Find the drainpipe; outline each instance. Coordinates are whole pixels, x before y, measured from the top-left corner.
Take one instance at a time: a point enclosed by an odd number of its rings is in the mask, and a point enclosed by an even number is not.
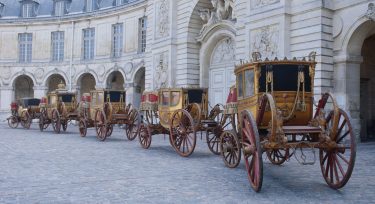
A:
[[[70,91],[72,91],[72,70],[73,62],[74,46],[73,48],[74,44],[74,35],[75,23],[73,20],[71,23],[72,34],[71,32],[72,39],[71,37],[71,45],[70,60],[69,75]]]

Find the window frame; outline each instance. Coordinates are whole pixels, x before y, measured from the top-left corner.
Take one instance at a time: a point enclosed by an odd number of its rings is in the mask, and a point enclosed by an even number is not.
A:
[[[83,61],[87,61],[94,60],[95,56],[95,28],[84,28],[86,29],[82,29],[82,59]],[[88,47],[86,50],[86,46]],[[86,33],[87,32],[89,33]]]
[[[65,32],[63,31],[55,31],[51,32],[51,61],[54,62],[63,62],[65,57]],[[56,58],[54,57],[57,56]],[[57,50],[57,54],[56,52]],[[55,36],[56,35],[58,36]]]
[[[18,53],[19,62],[22,63],[30,63],[32,60],[32,40],[33,36],[32,33],[19,33],[18,36],[18,45],[19,43],[18,50],[19,48]]]
[[[112,43],[111,50],[111,58],[120,58],[122,55],[123,50],[124,34],[124,28],[123,23],[117,23],[112,25],[112,40],[111,45]]]
[[[138,53],[145,53],[147,44],[147,17],[145,16],[141,17],[143,18],[139,18],[139,23],[138,42]]]

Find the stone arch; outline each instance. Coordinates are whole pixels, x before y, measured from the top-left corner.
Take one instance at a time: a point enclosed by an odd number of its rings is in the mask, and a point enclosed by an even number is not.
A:
[[[20,72],[16,72],[16,74],[11,77],[10,81],[13,87],[14,87],[14,85],[16,78],[18,78],[20,76],[28,76],[32,81],[35,86],[37,83],[37,81],[34,76],[33,73],[26,71],[22,71]]]
[[[133,79],[133,100],[132,100],[134,105],[137,107],[139,107],[141,100],[141,96],[143,92],[145,89],[145,67],[141,67],[135,71]]]
[[[86,74],[90,74],[94,77],[96,85],[97,84],[101,82],[102,81],[100,81],[98,76],[96,72],[90,69],[91,70],[86,71],[82,71],[77,74],[76,75],[73,81],[76,82],[77,85],[79,85],[78,83],[82,76]]]
[[[105,87],[109,89],[120,90],[124,90],[125,79],[124,75],[125,76],[120,70],[114,70],[110,72],[106,75],[105,82]]]
[[[84,93],[88,93],[92,90],[95,90],[96,88],[97,82],[94,75],[90,73],[84,73],[80,75],[77,81],[77,87],[79,94],[80,98],[83,94]]]
[[[196,40],[203,26],[203,21],[201,20],[199,10],[202,9],[214,9],[209,1],[201,0],[193,0],[191,4],[191,8],[192,12],[189,19],[187,26],[187,30],[186,47],[187,53],[189,53],[189,57],[184,60],[186,60],[185,64],[186,68],[185,69],[190,71],[189,72],[186,77],[186,80],[180,80],[176,81],[176,86],[195,85],[200,85],[200,80],[199,71],[200,67],[199,60],[199,51],[201,48],[201,44]]]
[[[52,76],[56,76],[57,75],[61,77],[67,86],[70,84],[68,84],[69,82],[68,77],[64,72],[57,70],[53,70],[55,71],[51,71],[47,73],[46,74],[43,80],[42,84],[47,87],[48,87],[48,84],[51,79]]]
[[[32,78],[27,75],[21,75],[17,77],[16,77],[13,82],[14,93],[14,97],[13,98],[17,100],[17,99],[24,98],[33,98],[34,96],[34,85],[35,85],[32,79]]]
[[[58,84],[63,83],[66,85],[67,85],[67,81],[65,77],[64,76],[60,74],[54,73],[55,74],[51,74],[47,77],[46,78],[45,83],[44,83],[47,88],[48,92],[50,92],[56,90],[58,88]]]
[[[343,38],[343,45],[341,50],[337,52],[335,59],[334,70],[335,94],[341,107],[342,107],[351,115],[352,121],[352,125],[356,134],[359,138],[360,132],[363,137],[364,131],[364,127],[367,126],[366,121],[361,113],[361,94],[363,94],[363,80],[361,80],[361,71],[364,63],[363,52],[363,47],[366,39],[367,39],[375,34],[375,22],[370,20],[365,17],[362,17],[355,22],[346,33]]]

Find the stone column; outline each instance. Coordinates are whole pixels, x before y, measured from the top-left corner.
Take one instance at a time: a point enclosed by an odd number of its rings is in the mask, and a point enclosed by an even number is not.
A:
[[[141,87],[135,83],[126,83],[124,86],[124,87],[126,91],[126,104],[131,103],[134,107],[139,108],[139,107],[141,100]]]
[[[360,128],[361,130],[360,121],[360,65],[362,62],[362,56],[345,56],[335,58],[334,71],[334,93],[337,101],[340,107],[346,111],[350,115],[351,119],[351,123],[357,138],[359,141],[360,135]]]
[[[13,87],[9,86],[5,86],[7,87],[0,87],[0,122],[3,122],[10,114],[10,105],[14,97],[14,91]]]
[[[33,87],[34,91],[34,98],[39,98],[39,99],[46,96],[48,88],[47,86],[35,86]]]

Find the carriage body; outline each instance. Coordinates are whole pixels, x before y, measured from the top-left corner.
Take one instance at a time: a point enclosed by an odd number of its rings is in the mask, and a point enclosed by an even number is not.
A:
[[[261,105],[260,100],[265,93],[272,93],[277,107],[283,117],[289,117],[284,122],[285,125],[306,125],[311,121],[313,113],[313,92],[314,82],[315,62],[301,61],[281,61],[279,62],[268,61],[264,62],[256,62],[239,66],[235,69],[238,106],[238,112],[242,112],[244,110],[249,110],[256,119],[258,116],[258,111]],[[272,116],[270,111],[266,111],[262,121],[258,128],[262,129],[266,129]]]
[[[39,118],[40,114],[40,110],[39,106],[40,102],[40,99],[34,98],[21,98],[16,101],[11,103],[11,116],[12,117],[8,118],[8,123],[10,127],[14,128],[18,126],[18,122],[21,122],[21,124],[24,128],[28,129],[30,126],[33,119]]]
[[[187,108],[190,104],[195,104],[199,106],[192,107],[189,111],[190,113],[197,122],[202,119],[206,118],[208,109],[208,97],[206,88],[169,88],[167,89],[160,89],[158,95],[159,102],[158,103],[158,110],[160,119],[160,123],[164,128],[169,129],[171,123],[172,113],[180,109]],[[180,121],[174,121],[178,123]]]
[[[254,61],[241,64],[235,68],[236,86],[230,91],[225,113],[237,117],[238,127],[237,131],[225,131],[221,136],[221,145],[223,159],[226,166],[233,168],[237,166],[242,155],[243,155],[251,187],[257,192],[261,189],[263,176],[263,161],[262,156],[265,151],[269,161],[276,165],[281,165],[292,156],[302,165],[313,165],[318,157],[323,176],[327,184],[334,189],[342,188],[350,178],[354,166],[356,154],[356,141],[348,114],[344,110],[340,109],[333,95],[329,93],[324,93],[318,103],[314,103],[314,95],[315,55],[313,51],[309,56],[309,61],[303,59],[264,61],[259,60],[258,53],[253,53]],[[319,149],[319,156],[315,156],[315,149]]]
[[[40,104],[40,110],[39,127],[41,131],[45,130],[51,123],[55,133],[60,133],[61,125],[64,132],[67,130],[68,122],[72,120],[78,120],[78,114],[77,93],[75,92],[66,90],[65,85],[61,83],[56,90],[48,93],[47,96],[42,98]]]
[[[139,138],[141,146],[147,150],[150,146],[152,136],[158,134],[169,135],[169,141],[171,145],[179,155],[186,157],[193,153],[196,143],[196,132],[205,132],[208,146],[211,151],[215,154],[220,154],[219,149],[219,141],[220,135],[224,128],[220,122],[215,120],[218,115],[222,114],[222,110],[219,104],[215,105],[209,113],[208,108],[208,88],[163,88],[156,91],[147,91],[142,94],[141,110],[143,119],[139,129]]]
[[[136,125],[138,118],[138,113],[136,109],[132,108],[131,104],[126,105],[126,92],[122,90],[98,89],[83,94],[82,99],[80,103],[79,114],[80,119],[79,124],[79,130],[82,137],[86,136],[87,128],[95,127],[98,139],[103,141],[112,134],[113,129],[113,125],[117,124],[126,125],[125,129],[128,139],[133,140],[136,133]]]

